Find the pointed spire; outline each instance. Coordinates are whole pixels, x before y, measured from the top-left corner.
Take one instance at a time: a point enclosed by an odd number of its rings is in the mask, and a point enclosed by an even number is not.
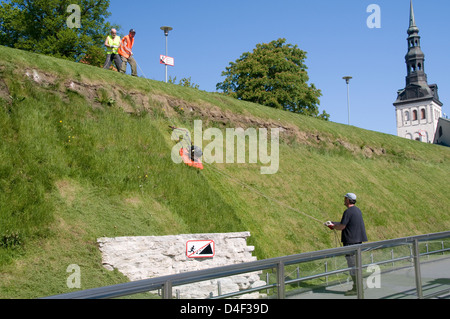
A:
[[[413,1],[410,0],[410,17],[407,42],[408,44],[408,51],[405,57],[405,60],[407,68],[406,85],[403,90],[398,91],[398,97],[394,105],[399,106],[408,105],[408,103],[416,102],[419,100],[431,99],[436,103],[441,106],[442,104],[439,100],[437,92],[437,86],[434,84],[429,86],[427,80],[427,75],[425,72],[425,56],[421,49],[419,30],[416,24],[413,5]]]
[[[418,33],[419,31],[418,27],[416,26],[415,19],[413,4],[412,0],[410,0],[410,23],[408,31],[408,34]]]

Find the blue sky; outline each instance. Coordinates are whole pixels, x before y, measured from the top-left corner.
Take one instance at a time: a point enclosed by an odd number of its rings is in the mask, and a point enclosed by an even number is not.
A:
[[[265,43],[281,38],[307,52],[306,64],[311,83],[322,90],[320,111],[324,110],[331,115],[330,121],[347,124],[347,88],[342,76],[349,75],[353,77],[350,83],[350,119],[351,125],[370,130],[396,135],[396,121],[393,103],[397,98],[396,92],[405,86],[406,66],[403,58],[407,52],[407,31],[409,23],[409,0],[276,0],[229,0],[225,1],[207,0],[178,0],[156,1],[132,0],[127,1],[111,0],[109,22],[121,25],[119,33],[128,34],[129,28],[135,28],[137,32],[134,50],[135,57],[140,67],[138,73],[150,79],[165,81],[165,68],[159,62],[159,55],[165,53],[165,37],[159,27],[167,25],[173,27],[168,38],[168,55],[175,58],[175,67],[168,67],[168,74],[178,80],[188,77],[204,91],[215,92],[217,83],[223,81],[222,71],[244,53],[252,51],[258,43]],[[429,84],[438,84],[440,99],[444,104],[443,112],[449,114],[450,92],[450,58],[450,42],[447,37],[449,32],[450,0],[413,0],[416,22],[420,30],[422,50],[425,54],[425,68]],[[381,28],[369,28],[366,21],[373,12],[366,12],[370,4],[377,4],[380,9]]]

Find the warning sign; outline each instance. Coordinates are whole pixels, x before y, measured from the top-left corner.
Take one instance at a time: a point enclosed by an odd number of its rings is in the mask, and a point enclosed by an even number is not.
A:
[[[160,56],[160,64],[166,64],[164,65],[174,66],[174,58],[172,57],[161,55]]]
[[[213,240],[190,240],[192,241],[187,241],[186,246],[186,256],[189,258],[209,258],[214,257],[215,253],[215,244]]]

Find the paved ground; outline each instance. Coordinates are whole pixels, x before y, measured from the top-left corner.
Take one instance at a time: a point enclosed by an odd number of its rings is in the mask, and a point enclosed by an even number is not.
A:
[[[414,267],[409,267],[403,269],[382,273],[380,279],[380,288],[368,288],[365,280],[364,298],[369,299],[417,299],[416,291],[415,274]],[[447,257],[433,262],[421,262],[422,287],[424,296],[446,289],[450,289],[450,258]],[[344,293],[351,288],[351,283],[346,282],[341,284],[324,287],[315,290],[289,296],[286,297],[289,299],[345,299],[358,298],[355,296],[345,296]],[[450,292],[441,298],[450,299]]]

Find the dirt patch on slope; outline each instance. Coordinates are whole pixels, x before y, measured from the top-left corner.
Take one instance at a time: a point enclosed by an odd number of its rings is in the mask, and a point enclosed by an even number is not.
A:
[[[159,101],[164,107],[173,109],[173,113],[183,114],[183,115],[199,117],[205,121],[205,125],[212,124],[220,124],[224,127],[230,126],[237,127],[241,127],[245,129],[250,127],[271,129],[272,128],[280,128],[280,137],[288,140],[294,140],[299,143],[313,146],[321,144],[323,146],[332,148],[341,147],[354,154],[360,154],[369,158],[375,155],[382,155],[386,154],[385,149],[366,146],[361,147],[339,138],[337,139],[327,133],[302,131],[299,127],[292,124],[284,124],[279,121],[271,119],[264,119],[247,114],[241,114],[235,113],[229,110],[223,110],[217,106],[205,102],[194,103],[173,97],[164,95],[152,95],[152,99]]]
[[[57,81],[57,76],[53,75],[54,74],[47,73],[40,70],[39,71],[35,69],[26,69],[25,71],[25,75],[29,78],[35,82],[44,86],[54,85]]]
[[[10,93],[9,89],[4,79],[0,78],[0,98],[5,100],[9,102],[11,102],[12,99]]]
[[[61,94],[70,90],[78,93],[91,103],[95,107],[116,106],[121,108],[129,114],[136,114],[144,111],[159,110],[168,118],[183,116],[189,118],[200,118],[204,121],[204,125],[211,125],[227,127],[240,127],[244,129],[251,127],[268,129],[275,128],[280,128],[280,138],[288,141],[295,141],[299,143],[314,146],[320,145],[330,148],[343,148],[352,153],[361,155],[368,158],[386,154],[386,149],[367,146],[359,146],[340,138],[336,138],[326,133],[305,131],[292,124],[284,124],[277,120],[260,118],[249,114],[239,114],[228,110],[224,110],[215,105],[202,101],[190,102],[183,99],[163,94],[152,93],[146,94],[140,91],[131,91],[116,85],[112,87],[110,83],[84,83],[74,80],[64,82],[63,88],[58,88]],[[26,76],[42,86],[48,87],[57,85],[58,81],[57,76],[37,70],[25,70]],[[8,94],[7,88],[3,88],[4,84],[0,81],[0,96]]]
[[[71,205],[75,199],[80,188],[80,187],[69,180],[59,180],[55,182],[55,185],[62,199],[69,205]]]

